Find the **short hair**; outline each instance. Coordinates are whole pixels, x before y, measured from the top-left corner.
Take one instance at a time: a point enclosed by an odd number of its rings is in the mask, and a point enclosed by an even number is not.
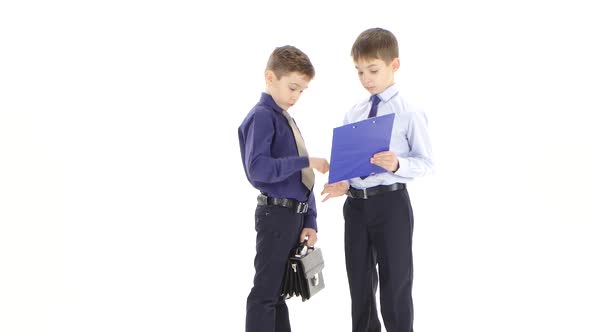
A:
[[[399,49],[397,40],[393,33],[385,29],[379,28],[372,28],[364,31],[358,36],[353,45],[351,51],[351,55],[355,62],[361,59],[369,60],[374,59],[380,59],[388,63],[399,57]]]
[[[308,56],[296,47],[289,45],[278,47],[276,47],[268,59],[266,70],[272,70],[279,80],[284,75],[295,72],[308,76],[310,80],[314,78],[315,74],[315,70]]]

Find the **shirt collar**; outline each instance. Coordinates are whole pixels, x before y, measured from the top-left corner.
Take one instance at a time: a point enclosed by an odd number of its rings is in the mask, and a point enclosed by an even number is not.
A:
[[[283,110],[280,106],[278,106],[274,100],[271,95],[265,92],[262,92],[261,95],[260,102],[265,105],[269,107],[275,111],[282,114]]]
[[[398,94],[399,90],[397,84],[394,84],[382,92],[383,93],[378,94],[379,98],[384,102],[386,102]]]

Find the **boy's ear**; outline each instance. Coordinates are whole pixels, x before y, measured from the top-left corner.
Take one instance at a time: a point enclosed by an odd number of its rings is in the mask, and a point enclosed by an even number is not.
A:
[[[398,70],[400,66],[400,62],[399,58],[395,58],[394,60],[393,58],[392,64],[391,62],[392,68],[394,72]]]
[[[270,70],[266,70],[265,73],[265,80],[267,85],[269,85],[273,83],[273,82],[276,78],[275,73]]]

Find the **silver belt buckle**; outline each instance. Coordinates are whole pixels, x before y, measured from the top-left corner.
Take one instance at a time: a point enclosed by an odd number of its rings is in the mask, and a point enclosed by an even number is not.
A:
[[[308,210],[308,204],[306,203],[301,203],[301,202],[297,204],[296,213],[306,213]]]
[[[364,188],[362,190],[363,194],[362,199],[368,199],[367,190],[368,189]]]
[[[257,201],[258,205],[268,205],[268,196],[261,194],[259,194],[257,198]]]

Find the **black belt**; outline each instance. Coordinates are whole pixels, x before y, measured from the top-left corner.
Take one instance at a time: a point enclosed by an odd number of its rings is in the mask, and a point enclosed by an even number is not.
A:
[[[387,185],[377,186],[373,187],[364,189],[357,189],[350,187],[347,194],[349,197],[359,199],[367,199],[372,196],[387,192],[394,191],[407,188],[405,183],[395,183],[391,185]]]
[[[264,194],[260,194],[257,198],[258,205],[275,205],[285,207],[294,210],[294,212],[301,214],[308,212],[308,203],[304,202],[300,202],[296,200],[287,198],[278,198],[270,197]]]

